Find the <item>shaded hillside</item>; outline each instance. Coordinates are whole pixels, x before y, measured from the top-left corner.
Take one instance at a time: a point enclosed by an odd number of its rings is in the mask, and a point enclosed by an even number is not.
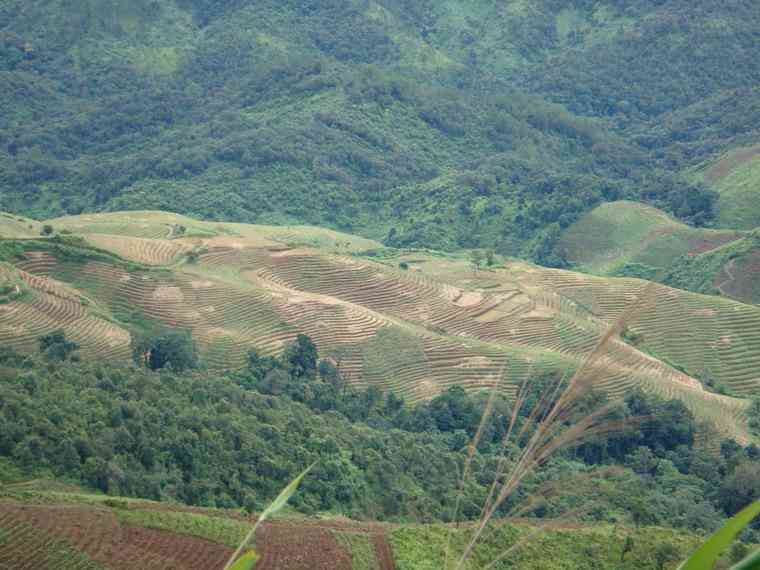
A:
[[[681,258],[669,269],[664,279],[667,283],[677,287],[710,294],[718,294],[748,303],[760,304],[760,236],[757,229],[746,237],[713,250],[689,257]]]
[[[309,335],[351,385],[392,389],[411,402],[427,399],[456,384],[475,390],[497,385],[507,394],[513,394],[524,378],[543,372],[563,373],[577,368],[607,328],[626,311],[637,309],[627,325],[638,334],[637,342],[616,338],[590,372],[599,388],[616,396],[637,387],[682,400],[699,416],[746,442],[744,412],[749,402],[729,395],[747,397],[758,393],[757,364],[760,308],[629,279],[603,279],[514,262],[478,270],[465,258],[432,252],[385,249],[366,239],[316,228],[253,226],[207,222],[156,212],[129,214],[91,215],[50,220],[55,238],[0,241],[8,302],[0,307],[0,333],[5,342],[22,350],[35,350],[38,338],[60,327],[89,355],[129,361],[133,337],[163,327],[188,329],[198,345],[201,359],[210,368],[242,367],[251,348],[274,355],[300,332]],[[683,327],[683,335],[672,335],[673,327]]]
[[[551,250],[561,230],[598,203],[625,198],[649,202],[691,222],[704,223],[714,216],[715,195],[679,173],[752,133],[758,92],[743,86],[756,84],[760,73],[754,32],[759,17],[752,1],[704,2],[696,8],[679,0],[635,2],[488,2],[408,2],[404,0],[333,2],[269,2],[182,0],[141,1],[99,0],[77,3],[12,0],[0,6],[0,186],[0,209],[44,217],[95,210],[170,209],[209,218],[264,223],[313,223],[349,230],[399,246],[460,247],[486,246],[546,263],[563,263]]]

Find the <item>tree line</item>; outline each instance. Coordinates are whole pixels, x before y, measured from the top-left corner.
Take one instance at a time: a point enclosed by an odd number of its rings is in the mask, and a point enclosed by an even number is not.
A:
[[[484,432],[473,455],[471,484],[467,484],[461,510],[465,517],[478,517],[502,451],[502,440],[512,415],[512,401],[497,397],[486,425],[480,424],[488,396],[453,387],[424,403],[409,405],[394,393],[348,387],[329,359],[322,359],[309,337],[299,336],[278,358],[251,352],[246,369],[220,374],[185,368],[181,373],[171,364],[151,370],[151,357],[130,368],[80,361],[65,335],[53,334],[41,341],[42,353],[26,357],[4,347],[0,353],[0,455],[29,476],[55,477],[111,494],[179,501],[194,505],[259,509],[307,464],[319,461],[294,504],[303,513],[328,510],[359,518],[426,521],[449,520],[459,487],[459,472],[476,430]],[[529,516],[550,517],[572,511],[579,500],[587,502],[586,520],[655,524],[707,530],[760,494],[760,450],[726,441],[717,457],[701,449],[694,440],[699,427],[684,404],[633,391],[617,411],[620,418],[645,416],[652,419],[641,429],[627,429],[558,454],[545,469],[531,477],[514,501],[533,496]],[[530,409],[557,385],[558,377],[536,377],[517,422],[530,430]],[[586,489],[575,480],[585,474],[595,480],[611,480],[614,485]],[[588,406],[604,403],[604,394],[591,394]],[[543,493],[548,483],[555,486],[553,493]],[[516,505],[509,501],[504,512]]]

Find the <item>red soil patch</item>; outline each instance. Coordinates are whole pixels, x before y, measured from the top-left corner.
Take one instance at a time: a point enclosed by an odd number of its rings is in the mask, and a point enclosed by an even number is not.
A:
[[[741,236],[734,234],[719,234],[708,237],[698,237],[689,240],[689,248],[688,255],[696,255],[710,251],[731,242],[737,241]]]
[[[719,161],[707,170],[704,177],[710,182],[716,182],[727,176],[736,168],[742,164],[751,160],[755,157],[760,155],[760,145],[756,145],[748,148],[741,149],[733,153],[729,156]]]
[[[127,570],[137,568],[144,570],[192,569],[203,570],[222,567],[233,551],[224,546],[198,538],[157,530],[121,525],[109,510],[77,506],[42,506],[5,503],[0,505],[0,513],[9,515],[16,520],[22,521],[49,535],[66,540],[76,549],[84,553],[93,560],[113,570]]]
[[[376,556],[380,570],[396,570],[391,548],[386,539],[384,532],[381,531],[374,534],[373,539]]]
[[[261,558],[256,566],[256,570],[351,570],[351,555],[340,546],[328,528],[320,526],[298,525],[291,523],[271,523],[263,526],[256,536]]]

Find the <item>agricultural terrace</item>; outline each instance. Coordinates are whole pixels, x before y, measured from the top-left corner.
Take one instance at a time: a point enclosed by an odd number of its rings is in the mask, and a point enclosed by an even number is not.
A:
[[[646,281],[605,279],[511,262],[507,266],[477,271],[465,259],[423,252],[353,255],[368,240],[346,240],[335,232],[315,230],[293,236],[251,226],[204,223],[157,213],[134,213],[139,231],[160,234],[155,228],[185,226],[183,237],[130,237],[120,242],[108,234],[86,233],[86,238],[122,257],[144,261],[137,265],[102,256],[57,258],[52,251],[33,251],[30,244],[15,266],[29,294],[0,307],[0,328],[4,340],[21,349],[33,350],[38,337],[60,327],[88,353],[128,360],[130,333],[158,325],[191,330],[204,364],[211,369],[243,366],[249,349],[275,355],[300,332],[314,339],[322,355],[331,358],[349,384],[393,389],[411,402],[433,397],[454,384],[475,390],[496,386],[512,394],[525,379],[548,370],[570,375],[587,356],[610,325],[634,303],[642,304],[626,327],[637,336],[636,344],[617,337],[607,345],[607,353],[592,363],[589,373],[597,387],[617,396],[636,386],[684,401],[695,413],[742,441],[747,440],[744,413],[748,401],[738,398],[758,394],[760,308],[657,286],[648,299],[641,299]],[[63,218],[91,225],[129,223],[114,215]],[[326,249],[307,246],[305,241],[322,239]],[[190,231],[204,236],[187,237]],[[408,259],[405,270],[398,263]]]
[[[3,568],[25,569],[57,567],[66,570],[132,570],[139,567],[149,570],[222,568],[256,518],[240,516],[239,512],[196,508],[137,499],[118,498],[86,493],[75,488],[60,490],[55,485],[40,481],[8,485],[0,499],[0,562]],[[257,566],[266,570],[361,569],[360,562],[369,563],[378,570],[391,570],[394,566],[384,526],[378,523],[364,524],[342,519],[319,521],[287,517],[264,523],[257,535],[257,547],[261,557]]]

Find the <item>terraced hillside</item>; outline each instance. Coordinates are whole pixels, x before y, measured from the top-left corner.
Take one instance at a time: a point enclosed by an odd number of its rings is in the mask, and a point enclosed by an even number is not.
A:
[[[164,570],[168,568],[205,570],[222,568],[250,527],[250,522],[238,513],[197,509],[130,499],[110,499],[104,496],[84,494],[75,490],[61,491],[40,490],[40,482],[9,486],[0,500],[0,562],[3,568],[56,568],[78,570],[133,569]],[[387,548],[383,528],[379,525],[364,525],[349,522],[319,523],[301,520],[297,522],[280,521],[264,524],[256,537],[262,561],[256,566],[265,570],[335,568],[351,570],[351,550],[339,539],[346,533],[364,538],[370,544]],[[378,570],[386,570],[389,566],[377,566]]]
[[[241,367],[250,348],[274,354],[299,333],[308,334],[351,384],[396,390],[410,402],[428,398],[455,384],[474,389],[496,386],[511,394],[524,379],[546,371],[569,373],[580,365],[615,319],[634,308],[627,339],[613,338],[604,357],[595,361],[589,373],[599,388],[617,395],[636,386],[683,400],[695,413],[741,441],[747,441],[744,413],[750,396],[760,393],[760,308],[723,299],[694,294],[638,280],[600,278],[513,262],[486,270],[474,268],[466,258],[429,252],[388,250],[369,240],[318,228],[253,226],[206,222],[155,211],[61,218],[47,222],[56,232],[54,237],[0,241],[4,262],[2,276],[8,298],[0,307],[0,333],[4,342],[23,350],[34,350],[38,337],[60,327],[88,354],[129,361],[131,336],[159,325],[191,330],[204,364],[210,368]]]

